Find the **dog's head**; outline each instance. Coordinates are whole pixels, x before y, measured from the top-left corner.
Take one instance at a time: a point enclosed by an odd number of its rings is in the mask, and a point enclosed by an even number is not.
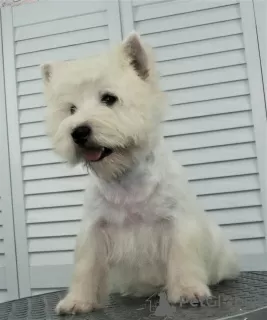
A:
[[[151,51],[143,44],[136,33],[131,33],[125,41],[108,53],[82,60],[50,63],[42,65],[42,73],[45,86],[44,92],[47,103],[48,114],[47,118],[48,132],[52,139],[55,150],[71,163],[86,162],[96,173],[109,176],[118,175],[131,166],[140,152],[150,152],[150,149],[155,141],[162,115],[164,104],[163,96],[159,89]]]

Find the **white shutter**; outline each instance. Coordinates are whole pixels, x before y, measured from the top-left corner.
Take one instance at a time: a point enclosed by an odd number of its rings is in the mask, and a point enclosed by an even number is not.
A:
[[[13,220],[12,200],[11,193],[8,147],[7,136],[6,114],[5,101],[5,90],[3,72],[3,61],[2,50],[0,52],[0,302],[1,302],[18,298],[17,268],[16,264],[15,247],[14,237]],[[0,48],[2,49],[2,42],[0,37]],[[0,21],[0,35],[2,31],[1,28],[1,18]]]
[[[133,29],[137,30],[141,35],[154,49],[157,64],[161,77],[161,85],[168,95],[170,106],[164,125],[166,140],[178,161],[186,167],[192,185],[205,208],[223,228],[226,234],[241,255],[258,254],[266,254],[266,232],[267,216],[265,179],[264,172],[266,165],[264,160],[266,117],[264,110],[263,92],[252,1],[239,2],[234,0],[214,1],[133,1],[122,2],[123,28],[124,36]],[[243,258],[244,268],[251,268],[252,263]]]
[[[70,278],[70,270],[73,260],[73,250],[82,210],[84,184],[87,179],[85,172],[81,167],[71,169],[58,158],[51,149],[50,142],[45,134],[44,113],[44,101],[42,91],[42,82],[40,78],[40,64],[50,60],[74,59],[92,55],[105,50],[110,44],[121,40],[119,6],[117,1],[50,1],[19,6],[12,9],[6,8],[2,10],[3,22],[3,34],[5,66],[5,76],[7,91],[7,108],[11,162],[11,177],[14,188],[13,193],[19,280],[21,296],[49,291],[68,286]]]

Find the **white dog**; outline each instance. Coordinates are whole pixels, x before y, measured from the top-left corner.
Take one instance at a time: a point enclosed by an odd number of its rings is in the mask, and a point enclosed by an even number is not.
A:
[[[229,242],[223,238],[220,228],[209,220],[195,197],[191,192],[181,167],[173,161],[171,153],[165,149],[160,124],[163,118],[165,103],[164,96],[159,87],[151,50],[143,44],[136,33],[132,33],[122,44],[105,54],[85,60],[52,63],[43,65],[42,69],[48,110],[48,129],[56,151],[71,163],[85,162],[90,170],[92,178],[85,194],[85,211],[81,230],[77,240],[73,280],[68,294],[57,306],[57,313],[87,312],[100,307],[102,301],[111,292],[119,292],[124,295],[146,296],[166,289],[170,303],[177,303],[182,299],[204,298],[211,295],[209,285],[217,283],[224,279],[235,278],[238,274],[238,264]]]

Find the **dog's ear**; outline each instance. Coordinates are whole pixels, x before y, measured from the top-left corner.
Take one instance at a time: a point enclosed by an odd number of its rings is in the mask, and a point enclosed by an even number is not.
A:
[[[52,74],[52,65],[50,63],[46,63],[41,65],[41,69],[43,81],[46,83],[50,82]]]
[[[148,58],[146,51],[141,41],[140,36],[135,32],[133,32],[129,34],[129,36],[124,40],[123,44],[123,48],[124,52],[135,70],[140,77],[141,78],[145,80],[148,76],[149,75]]]

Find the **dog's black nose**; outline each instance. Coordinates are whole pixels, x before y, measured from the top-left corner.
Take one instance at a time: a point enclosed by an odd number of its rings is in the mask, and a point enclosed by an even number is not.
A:
[[[89,137],[91,133],[91,128],[88,126],[87,126],[83,125],[85,126],[80,126],[75,128],[72,132],[71,134],[73,139],[76,144],[82,145],[86,142]]]

